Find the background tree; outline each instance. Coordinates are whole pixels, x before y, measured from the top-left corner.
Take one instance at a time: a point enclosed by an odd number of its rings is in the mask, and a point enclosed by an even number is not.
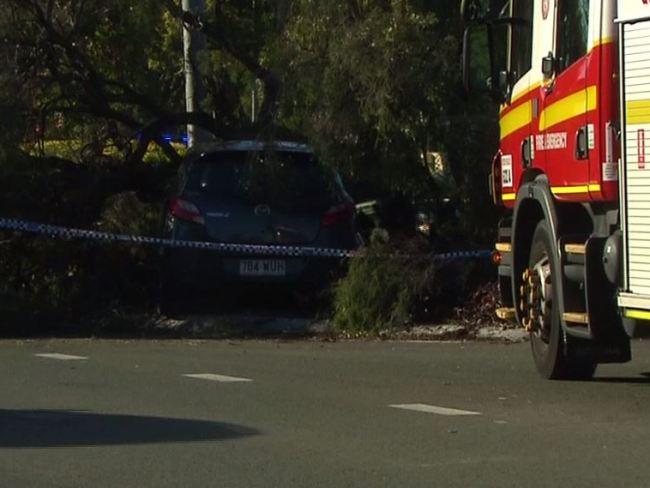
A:
[[[276,43],[274,52],[282,60],[285,85],[281,107],[281,119],[295,128],[305,130],[327,160],[343,168],[354,179],[364,181],[371,193],[400,192],[414,199],[426,200],[455,191],[431,177],[423,162],[423,155],[431,150],[445,154],[458,198],[465,203],[466,217],[462,220],[468,228],[485,229],[494,217],[486,185],[490,157],[496,150],[495,106],[483,98],[466,99],[460,88],[459,60],[461,29],[458,4],[446,1],[382,0],[352,2],[341,0],[322,2],[302,0],[294,3],[291,20],[282,39]]]
[[[349,182],[356,200],[397,197],[405,206],[414,205],[441,215],[439,202],[451,198],[463,215],[447,228],[436,227],[445,237],[455,236],[454,246],[470,246],[469,240],[490,242],[495,214],[485,185],[490,159],[496,148],[496,107],[483,98],[466,99],[460,88],[459,62],[461,29],[457,3],[443,0],[206,0],[206,11],[198,17],[180,9],[180,0],[0,0],[0,210],[7,216],[130,233],[154,234],[160,226],[162,202],[173,180],[181,149],[162,138],[166,132],[181,134],[189,121],[223,137],[235,137],[240,128],[257,137],[280,137],[280,132],[307,136],[324,162],[339,169]],[[142,248],[98,247],[82,243],[59,243],[4,233],[0,238],[0,307],[4,295],[11,304],[30,302],[16,311],[45,309],[48,318],[62,311],[64,322],[85,313],[106,316],[106,310],[150,303],[156,293],[155,253]],[[365,268],[373,276],[398,275],[394,287],[377,287],[389,293],[381,301],[409,312],[421,300],[430,311],[431,276],[416,277],[420,265],[402,267],[361,266],[349,282],[367,295]],[[208,44],[197,60],[207,96],[197,113],[185,113],[182,35],[182,24],[204,33]],[[443,175],[432,176],[424,157],[432,151],[444,154],[449,167]],[[413,239],[399,242],[400,251],[429,252],[430,244]],[[411,281],[428,285],[416,287],[408,300],[399,291]],[[253,87],[258,87],[258,113],[251,112]],[[357,300],[353,292],[351,303],[375,304],[372,298]],[[453,285],[452,295],[458,299],[460,286]],[[72,146],[73,151],[61,152],[60,145]],[[408,215],[397,211],[396,221]]]
[[[283,126],[308,136],[326,162],[341,169],[355,183],[360,196],[369,197],[394,192],[422,202],[454,191],[456,197],[467,203],[469,224],[472,216],[489,217],[485,181],[496,136],[493,105],[482,99],[465,100],[459,88],[459,60],[461,28],[457,4],[443,0],[328,0],[207,0],[205,13],[199,18],[182,10],[177,0],[110,0],[0,0],[0,6],[7,14],[0,21],[3,57],[10,67],[0,79],[0,91],[22,108],[29,138],[37,126],[49,131],[43,137],[81,140],[93,159],[109,143],[124,161],[139,162],[153,140],[171,160],[180,160],[176,151],[160,134],[191,121],[220,135],[248,125],[256,114],[262,129]],[[199,60],[208,97],[199,113],[184,113],[181,44],[181,22],[206,34],[208,47]],[[432,150],[446,155],[451,180],[432,179],[422,157]],[[251,113],[251,93],[257,82],[261,85],[259,114]],[[55,116],[65,118],[64,128],[52,129]]]

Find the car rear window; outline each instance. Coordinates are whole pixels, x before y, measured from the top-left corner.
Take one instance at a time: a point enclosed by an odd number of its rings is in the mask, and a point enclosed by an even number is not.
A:
[[[264,203],[279,207],[291,208],[296,206],[321,208],[331,206],[336,201],[335,178],[333,173],[323,168],[312,155],[301,153],[271,152],[225,152],[206,157],[192,164],[189,170],[185,191],[213,195],[222,199],[244,201],[250,203]]]

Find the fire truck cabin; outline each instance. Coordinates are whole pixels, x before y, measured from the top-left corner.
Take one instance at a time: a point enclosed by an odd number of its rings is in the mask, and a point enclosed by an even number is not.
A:
[[[538,371],[546,378],[589,378],[600,363],[623,362],[630,360],[630,339],[638,322],[650,318],[650,0],[463,0],[460,7],[467,24],[464,40],[464,81],[471,90],[474,70],[489,64],[486,88],[499,103],[500,148],[492,164],[491,189],[496,204],[503,208],[504,217],[499,227],[496,248],[500,254],[499,279],[504,307],[498,311],[501,318],[514,318],[530,332],[533,355]],[[476,62],[487,45],[489,62]]]

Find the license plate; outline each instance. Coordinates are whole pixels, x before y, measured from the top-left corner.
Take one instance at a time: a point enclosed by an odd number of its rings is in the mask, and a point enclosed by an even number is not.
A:
[[[281,277],[286,276],[286,262],[283,260],[242,260],[240,263],[240,276],[266,276]]]

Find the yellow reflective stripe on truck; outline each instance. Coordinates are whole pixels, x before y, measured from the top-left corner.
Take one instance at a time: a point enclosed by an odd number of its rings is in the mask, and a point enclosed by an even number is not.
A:
[[[635,100],[626,102],[626,120],[628,124],[635,125],[647,124],[650,123],[650,100]]]
[[[597,192],[601,191],[601,186],[598,184],[592,184],[588,185],[571,186],[559,187],[552,187],[552,193],[555,195],[578,194],[593,192]]]
[[[542,132],[561,123],[587,113],[596,109],[598,105],[597,94],[597,86],[591,86],[564,98],[550,105],[543,110],[540,116],[539,125],[539,131]]]
[[[505,139],[506,137],[520,129],[524,128],[532,122],[532,101],[528,101],[515,108],[502,117],[500,121],[500,136],[501,140]]]
[[[626,309],[625,312],[625,317],[627,318],[639,320],[650,321],[650,311],[637,310],[633,309]]]

